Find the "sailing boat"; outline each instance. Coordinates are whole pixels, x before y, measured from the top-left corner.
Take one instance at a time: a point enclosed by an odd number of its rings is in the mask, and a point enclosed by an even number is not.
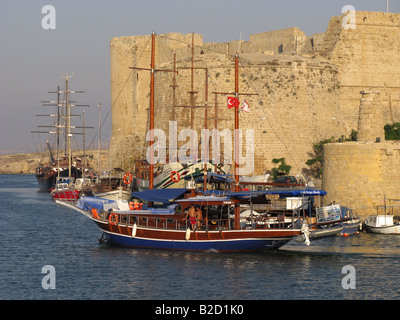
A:
[[[223,162],[215,163],[209,159],[208,163],[195,157],[190,157],[186,159],[185,163],[178,161],[170,161],[167,155],[165,164],[157,164],[156,169],[153,174],[154,183],[152,187],[161,189],[170,188],[185,188],[189,183],[193,183],[193,178],[205,173],[208,164],[208,172],[219,174],[227,174],[230,170],[230,166]],[[199,107],[204,107],[205,111],[205,126],[207,129],[208,93],[208,72],[207,68],[194,68],[194,33],[192,33],[191,56],[191,67],[183,67],[182,69],[191,69],[191,87],[189,92],[190,96],[190,105],[180,106],[175,106],[175,98],[173,98],[172,109],[172,120],[175,121],[175,107],[190,107],[191,123],[190,128],[194,130],[194,96],[197,92],[194,89],[194,69],[201,69],[205,71],[205,105]],[[135,174],[136,186],[140,191],[149,189],[150,181],[150,164],[145,160],[135,160]],[[176,67],[176,55],[174,55],[174,65],[173,70],[165,70],[172,71],[174,75],[172,89],[173,87],[173,97],[175,97],[176,81],[175,73],[176,75],[179,68]],[[134,69],[144,70],[141,68],[137,68],[131,67]]]
[[[283,223],[273,223],[277,219],[267,216],[254,217],[251,213],[247,219],[249,223],[241,223],[240,209],[241,203],[247,203],[252,197],[259,196],[259,192],[247,191],[243,193],[238,190],[239,174],[238,160],[235,165],[235,172],[236,190],[224,195],[198,195],[195,191],[181,188],[154,189],[153,181],[154,169],[153,165],[154,153],[154,136],[150,136],[150,162],[149,190],[131,194],[145,203],[139,210],[131,210],[125,202],[86,197],[80,197],[76,204],[59,202],[82,213],[96,223],[103,233],[111,242],[121,246],[145,248],[157,248],[175,250],[189,250],[233,252],[264,251],[276,249],[307,230],[307,224],[298,216],[287,217]],[[155,33],[152,33],[150,97],[150,130],[154,128],[154,77]],[[239,95],[238,86],[238,56],[235,56],[235,74],[236,80],[235,95]],[[239,127],[238,115],[235,115],[235,128]],[[235,146],[235,158],[238,159],[238,147]]]
[[[71,126],[71,106],[88,106],[86,105],[78,105],[72,104],[68,97],[72,93],[81,93],[84,91],[73,91],[69,89],[69,77],[67,74],[65,77],[65,91],[58,91],[58,93],[63,93],[65,96],[65,100],[63,101],[63,105],[66,109],[65,120],[65,130],[67,142],[68,152],[68,177],[61,177],[58,175],[56,183],[51,190],[51,195],[53,199],[60,199],[72,201],[78,199],[80,193],[80,189],[76,188],[74,184],[76,178],[72,176],[72,169],[75,164],[72,160],[71,137],[75,134],[82,134],[78,132],[71,133],[71,128],[80,128],[85,129],[84,122],[82,127],[78,126]],[[82,170],[81,177],[84,176],[84,170]]]
[[[50,154],[50,159],[48,163],[39,165],[36,169],[35,176],[38,182],[40,192],[50,192],[52,187],[56,184],[57,178],[61,177],[61,178],[70,176],[74,178],[74,179],[82,177],[83,162],[80,157],[73,157],[73,161],[71,167],[71,173],[68,169],[68,158],[66,148],[63,156],[59,156],[60,137],[63,133],[63,128],[65,131],[65,126],[62,122],[62,120],[65,116],[60,109],[61,107],[65,106],[65,102],[59,97],[63,91],[60,91],[60,87],[58,86],[56,91],[50,92],[48,93],[57,93],[57,100],[53,101],[43,101],[43,106],[57,106],[57,113],[52,114],[36,115],[38,117],[56,117],[55,124],[50,126],[46,125],[39,125],[37,131],[31,131],[31,133],[39,133],[56,134],[56,158],[55,158],[49,141],[45,141]],[[44,128],[54,128],[54,131],[49,130]],[[70,115],[74,117],[78,115]]]

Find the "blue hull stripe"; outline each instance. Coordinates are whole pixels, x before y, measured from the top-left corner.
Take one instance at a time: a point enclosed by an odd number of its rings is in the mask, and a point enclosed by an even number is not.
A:
[[[160,249],[183,250],[191,250],[206,251],[210,250],[223,251],[229,251],[233,252],[238,251],[267,251],[276,249],[290,241],[293,238],[273,239],[269,238],[234,240],[202,241],[194,240],[185,241],[169,240],[163,240],[151,239],[136,237],[134,238],[107,232],[110,241],[115,244],[126,247],[149,248]]]

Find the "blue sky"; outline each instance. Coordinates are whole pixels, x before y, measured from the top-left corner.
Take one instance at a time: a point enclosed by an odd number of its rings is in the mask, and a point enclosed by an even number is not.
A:
[[[200,1],[184,0],[118,0],[108,1],[102,0],[70,1],[38,0],[0,0],[0,153],[33,152],[44,149],[39,144],[44,142],[45,137],[29,133],[44,119],[37,120],[35,114],[49,113],[50,109],[43,108],[40,101],[53,99],[54,95],[49,95],[47,91],[54,91],[57,85],[63,85],[62,75],[68,74],[74,76],[70,81],[71,89],[84,90],[85,94],[75,95],[78,102],[91,105],[85,112],[85,121],[87,125],[98,126],[98,103],[102,103],[102,119],[110,110],[111,101],[110,86],[110,61],[109,42],[112,37],[150,34],[154,31],[159,34],[173,32],[202,34],[204,42],[222,42],[238,40],[241,34],[242,40],[248,40],[250,34],[290,27],[298,27],[308,35],[326,31],[331,16],[340,16],[343,5],[353,5],[357,11],[386,11],[387,0],[307,0],[303,1],[285,0],[204,0]],[[56,10],[56,30],[44,30],[41,25],[44,15],[41,11],[44,5],[53,5]],[[102,137],[107,141],[111,128],[111,114],[109,114],[102,130]],[[389,11],[400,13],[400,0],[389,0]],[[88,145],[93,140],[92,147],[97,147],[97,129],[88,134],[86,140]]]

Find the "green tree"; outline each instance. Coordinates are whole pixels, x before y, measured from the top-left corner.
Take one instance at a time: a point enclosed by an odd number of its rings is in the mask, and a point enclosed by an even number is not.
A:
[[[339,138],[337,139],[333,137],[329,138],[330,139],[325,139],[313,144],[313,154],[311,154],[313,157],[307,160],[306,163],[310,168],[311,173],[317,178],[321,178],[322,174],[322,169],[324,160],[323,151],[323,146],[328,143],[336,142],[353,141],[357,141],[357,131],[353,130],[352,130],[349,138],[345,138],[344,134]]]
[[[286,158],[276,158],[272,159],[272,161],[275,165],[279,164],[279,166],[275,168],[272,168],[271,172],[274,180],[278,178],[277,177],[282,175],[289,174],[290,170],[291,170],[292,166],[286,164],[285,159]]]
[[[385,139],[388,140],[400,140],[400,123],[396,122],[398,123],[388,124],[384,126],[385,134]]]
[[[307,160],[306,163],[310,168],[311,171],[315,177],[319,179],[322,175],[323,157],[323,146],[328,143],[334,142],[335,141],[334,137],[330,137],[332,138],[322,140],[318,142],[313,144],[313,150],[314,154],[313,158]]]

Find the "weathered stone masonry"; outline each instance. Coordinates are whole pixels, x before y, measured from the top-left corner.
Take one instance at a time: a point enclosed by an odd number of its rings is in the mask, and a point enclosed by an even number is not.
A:
[[[255,174],[261,174],[272,168],[271,159],[285,157],[288,164],[292,165],[294,175],[307,167],[305,163],[312,152],[312,144],[326,138],[347,136],[359,127],[360,92],[370,89],[379,90],[383,123],[400,122],[400,14],[391,14],[379,12],[356,12],[356,29],[342,29],[342,17],[333,17],[324,33],[307,36],[298,27],[250,35],[249,41],[237,41],[226,43],[204,43],[200,34],[194,34],[194,68],[208,68],[208,103],[209,107],[208,118],[209,128],[214,128],[215,91],[228,92],[234,91],[234,72],[233,55],[238,51],[240,59],[240,75],[239,86],[241,92],[258,93],[258,96],[240,97],[250,104],[251,114],[240,114],[240,128],[245,129],[254,129],[255,143]],[[149,72],[132,70],[130,66],[149,67],[150,55],[150,36],[131,36],[110,39],[111,53],[112,129],[111,152],[118,165],[127,165],[129,159],[142,158],[146,148],[145,137],[148,125],[149,87]],[[166,34],[157,36],[156,45],[156,68],[173,69],[174,53],[179,73],[176,77],[175,106],[190,105],[191,78],[189,69],[183,69],[191,66],[192,34]],[[156,78],[155,125],[168,134],[168,121],[173,120],[173,73],[158,72]],[[218,129],[233,128],[233,112],[226,107],[226,96],[218,95]],[[204,69],[194,69],[194,106],[205,106]],[[175,119],[178,123],[178,131],[190,126],[190,108],[176,107]],[[204,108],[195,108],[195,119],[194,128],[199,131],[204,125]],[[396,158],[381,151],[382,157]]]

